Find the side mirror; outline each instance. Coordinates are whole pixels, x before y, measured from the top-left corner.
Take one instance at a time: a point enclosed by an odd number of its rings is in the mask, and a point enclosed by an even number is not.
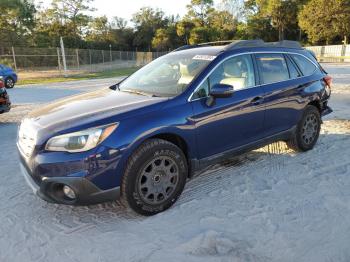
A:
[[[233,92],[234,94],[234,90],[233,86],[225,84],[215,84],[215,85],[211,87],[209,94],[211,96],[215,98],[226,98],[232,96]]]
[[[218,98],[226,98],[232,96],[233,92],[234,94],[234,90],[233,86],[225,84],[216,84],[210,88],[209,97],[207,98],[206,105],[210,107],[211,105],[212,107],[215,103],[215,99]]]

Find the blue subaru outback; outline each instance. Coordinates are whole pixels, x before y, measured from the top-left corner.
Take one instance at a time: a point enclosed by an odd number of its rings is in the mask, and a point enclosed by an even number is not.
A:
[[[143,215],[153,215],[170,207],[180,195],[188,178],[192,177],[194,173],[225,158],[260,147],[275,141],[285,141],[289,147],[297,151],[306,151],[312,149],[317,141],[323,116],[333,111],[328,107],[331,79],[318,63],[314,55],[300,46],[297,42],[287,41],[268,43],[258,40],[246,40],[218,46],[212,43],[182,47],[152,62],[119,83],[108,88],[67,98],[48,105],[33,112],[23,120],[19,129],[18,142],[22,170],[27,181],[37,195],[49,202],[75,205],[96,203],[121,198],[122,203]]]

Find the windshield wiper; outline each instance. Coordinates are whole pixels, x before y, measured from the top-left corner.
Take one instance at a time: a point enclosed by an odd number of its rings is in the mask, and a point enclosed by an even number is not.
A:
[[[128,89],[124,89],[119,91],[126,92],[136,94],[146,96],[157,97],[156,95],[152,94],[137,90]]]

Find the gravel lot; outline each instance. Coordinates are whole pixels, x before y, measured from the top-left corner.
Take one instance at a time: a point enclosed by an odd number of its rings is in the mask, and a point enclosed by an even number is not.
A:
[[[62,83],[51,86],[36,86],[16,88],[9,92],[15,105],[11,112],[0,116],[1,149],[0,160],[2,170],[0,174],[0,261],[280,261],[337,261],[341,262],[350,261],[350,203],[350,66],[340,65],[325,65],[326,69],[335,77],[335,83],[331,105],[335,112],[325,119],[320,139],[314,150],[301,154],[296,154],[286,149],[284,143],[276,143],[213,167],[188,183],[182,196],[172,209],[150,218],[141,217],[123,208],[117,201],[88,207],[73,207],[46,203],[33,194],[20,173],[15,143],[18,122],[29,111],[42,103],[80,92],[88,91],[114,83],[117,79],[107,79]]]

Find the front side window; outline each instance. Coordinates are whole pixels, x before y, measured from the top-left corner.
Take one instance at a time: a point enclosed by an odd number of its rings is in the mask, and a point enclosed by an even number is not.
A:
[[[255,80],[254,69],[251,56],[249,55],[240,55],[229,59],[221,63],[210,75],[197,90],[193,95],[193,99],[204,97],[208,96],[210,87],[214,86],[216,84],[225,84],[233,86],[235,91],[255,86]]]
[[[120,84],[119,89],[125,92],[136,92],[159,96],[171,97],[182,93],[196,76],[217,56],[209,54],[202,54],[197,51],[197,53],[185,51],[186,52],[174,52],[157,59],[145,66],[132,75]]]
[[[256,54],[256,58],[258,66],[260,73],[262,84],[266,84],[278,82],[288,80],[289,78],[289,74],[286,62],[284,56],[281,54]]]
[[[307,59],[304,57],[300,55],[291,55],[291,56],[296,63],[303,74],[304,76],[308,76],[314,73],[316,69],[315,65]]]

